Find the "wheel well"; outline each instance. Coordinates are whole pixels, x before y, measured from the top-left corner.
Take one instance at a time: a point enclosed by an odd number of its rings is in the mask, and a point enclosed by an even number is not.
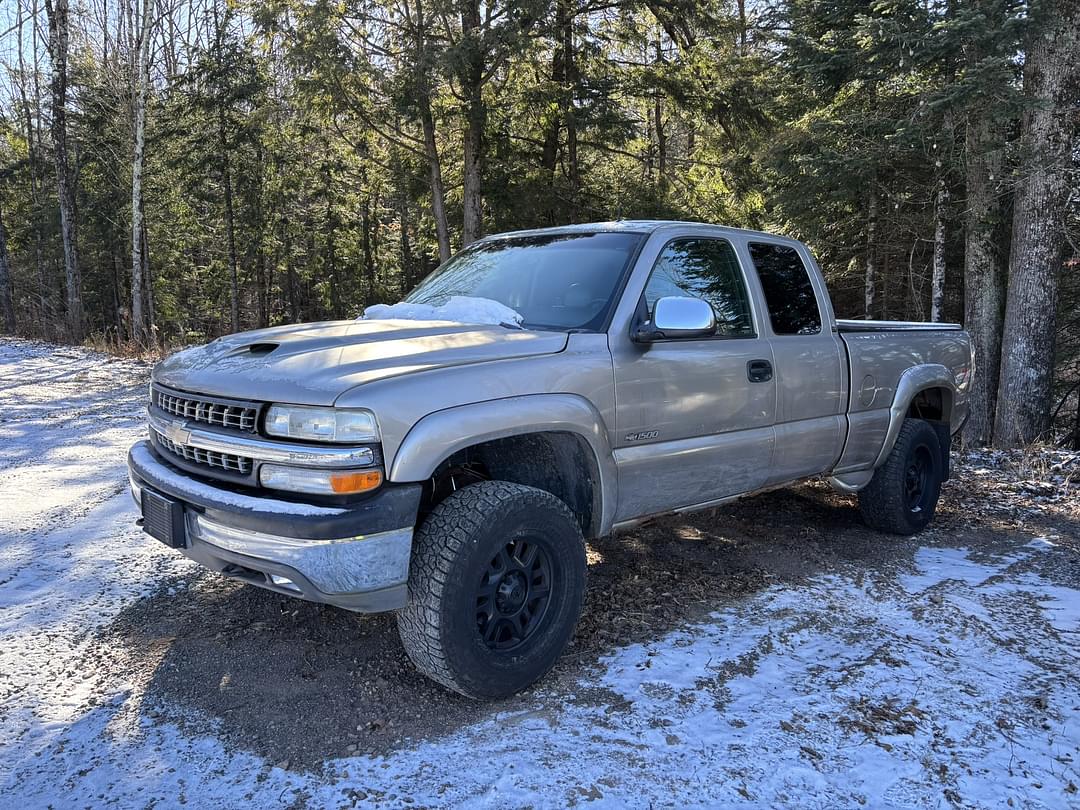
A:
[[[950,455],[951,439],[950,426],[953,394],[949,389],[941,387],[925,389],[917,393],[908,406],[906,417],[921,419],[930,423],[937,433],[942,452],[943,480],[948,480],[951,474]]]
[[[551,431],[525,434],[490,440],[459,450],[439,464],[432,476],[426,483],[421,510],[423,515],[456,489],[478,480],[493,479],[528,485],[551,493],[565,502],[577,518],[585,537],[596,536],[601,512],[599,500],[600,496],[599,471],[594,455],[586,440],[575,433]]]
[[[952,392],[942,387],[928,388],[918,392],[908,406],[906,416],[936,422],[942,422],[949,423],[952,409]]]

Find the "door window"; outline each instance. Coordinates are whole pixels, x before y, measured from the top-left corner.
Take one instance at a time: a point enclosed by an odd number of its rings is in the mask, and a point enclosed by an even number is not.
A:
[[[756,243],[750,242],[749,251],[763,289],[773,331],[776,335],[799,335],[818,334],[821,330],[821,322],[817,300],[809,275],[797,251],[789,246],[771,243]]]
[[[748,295],[733,247],[727,240],[691,238],[672,241],[666,246],[657,261],[647,283],[644,294],[650,317],[658,299],[669,296],[692,297],[703,299],[712,305],[716,318],[718,335],[728,337],[753,337],[754,333]]]

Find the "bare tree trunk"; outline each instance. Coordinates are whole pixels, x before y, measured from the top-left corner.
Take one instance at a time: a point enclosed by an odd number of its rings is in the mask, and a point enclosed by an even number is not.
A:
[[[146,318],[148,325],[148,345],[153,345],[155,334],[160,339],[156,324],[156,315],[153,277],[151,271],[149,251],[148,233],[145,212],[142,217],[141,236],[141,248],[142,272],[146,293]]]
[[[1075,451],[1080,451],[1080,390],[1077,391],[1077,405],[1075,413],[1074,424],[1072,434],[1072,449]]]
[[[969,393],[969,417],[964,430],[965,441],[976,446],[988,445],[992,439],[1001,354],[1001,334],[1004,309],[1005,264],[997,236],[1002,225],[1003,209],[997,189],[1002,182],[1004,134],[995,129],[989,116],[976,111],[969,118],[965,139],[967,204],[965,218],[964,323],[972,341],[976,370]]]
[[[931,295],[931,321],[940,323],[943,319],[944,296],[946,275],[945,258],[946,236],[946,210],[948,202],[949,192],[944,177],[939,177],[935,199],[934,211],[935,225]]]
[[[256,143],[256,159],[258,168],[259,186],[255,204],[255,220],[257,224],[257,237],[254,247],[256,252],[255,265],[257,328],[264,328],[268,325],[269,311],[269,297],[267,275],[266,239],[265,198],[266,194],[265,187],[266,168],[263,148],[261,143]]]
[[[38,279],[42,304],[41,310],[42,324],[46,320],[46,308],[44,304],[51,292],[44,257],[44,239],[41,216],[42,210],[42,192],[44,181],[40,163],[39,134],[36,130],[32,111],[27,95],[25,83],[27,75],[22,43],[22,32],[24,20],[21,0],[16,3],[19,81],[14,83],[18,90],[26,132],[30,187],[30,215],[33,230],[35,263]],[[37,51],[36,3],[31,28],[31,36],[34,42],[34,75],[37,75],[36,55]],[[35,96],[35,107],[40,103]]]
[[[748,27],[746,9],[746,0],[737,0],[738,22],[738,52],[740,56],[746,56]]]
[[[51,60],[52,132],[55,154],[55,164],[60,213],[65,272],[67,311],[67,330],[71,339],[78,341],[84,336],[84,318],[82,304],[81,274],[79,265],[74,187],[68,163],[66,118],[68,41],[69,35],[69,8],[67,0],[45,0],[49,29],[48,41]]]
[[[226,110],[224,100],[219,100],[217,106],[217,131],[221,178],[224,197],[226,233],[230,287],[230,319],[232,333],[240,331],[239,300],[239,276],[235,232],[234,204],[231,171],[230,148],[227,132]],[[231,9],[226,7],[224,20],[218,15],[218,6],[213,5],[213,11],[215,59],[220,70],[222,63],[222,54],[224,47],[225,30]]]
[[[218,134],[220,154],[220,164],[224,196],[230,287],[230,311],[232,333],[240,331],[239,310],[239,297],[238,264],[235,236],[233,196],[230,159],[226,134],[225,109],[218,107]]]
[[[10,334],[14,334],[16,330],[16,321],[13,297],[13,286],[9,255],[7,247],[7,234],[3,218],[3,212],[0,208],[0,317],[4,331]]]
[[[570,201],[568,216],[571,221],[575,220],[577,215],[577,198],[581,185],[578,151],[578,135],[575,100],[579,80],[577,69],[573,31],[575,12],[575,4],[569,0],[562,0],[561,38],[564,55],[564,86],[562,116],[566,129],[566,159]]]
[[[332,180],[328,169],[326,175],[326,203],[325,216],[326,242],[326,259],[329,271],[331,314],[334,319],[339,319],[343,317],[343,305],[336,247],[336,218],[333,212],[330,191]],[[365,198],[364,225],[364,239],[367,240],[367,213],[366,209],[368,202]]]
[[[561,218],[561,207],[554,194],[561,132],[565,118],[567,85],[566,60],[566,38],[563,33],[564,19],[567,8],[566,0],[557,0],[554,39],[552,46],[550,77],[555,88],[556,100],[555,109],[548,109],[540,160],[549,191],[546,209],[548,224],[555,225]]]
[[[463,244],[468,245],[480,237],[483,231],[483,211],[482,182],[484,158],[484,131],[486,123],[486,107],[483,98],[483,83],[484,63],[481,38],[483,33],[479,0],[467,0],[462,5],[461,18],[463,38],[468,42],[466,62],[462,71],[462,87],[465,98],[465,108],[463,190]]]
[[[445,189],[440,160],[436,142],[434,125],[429,96],[423,95],[420,100],[421,112],[421,122],[423,131],[425,150],[429,168],[433,216],[435,223],[440,259],[440,263],[448,260],[451,255],[448,221],[445,204]]]
[[[370,303],[374,300],[375,290],[375,264],[373,254],[371,203],[370,195],[364,199],[361,218],[362,236],[362,248],[364,269],[367,291],[366,301]]]
[[[399,194],[399,230],[401,261],[401,283],[403,295],[411,290],[413,283],[413,274],[414,262],[410,231],[410,216],[408,195],[403,189]]]
[[[547,217],[551,225],[576,218],[576,200],[580,185],[580,170],[578,154],[578,130],[574,104],[578,82],[575,54],[574,32],[575,6],[572,0],[557,0],[551,64],[551,81],[557,88],[556,97],[558,113],[552,113],[545,127],[540,166],[545,170],[548,187],[554,190],[557,170],[561,131],[566,128],[564,167],[569,187],[569,204],[550,193],[547,208]]]
[[[280,237],[285,266],[287,298],[289,319],[290,323],[297,323],[299,319],[298,280],[295,267],[293,262],[291,238],[286,218],[282,216],[280,220]]]
[[[1049,431],[1054,359],[1058,282],[1066,250],[1065,222],[1074,129],[1073,112],[1080,83],[1080,3],[1074,0],[1060,0],[1043,4],[1035,15],[1024,71],[1024,94],[1032,103],[1024,116],[1021,134],[1022,173],[1016,192],[998,401],[994,437],[995,447],[1013,447],[1039,439]]]
[[[449,260],[451,253],[448,221],[445,204],[445,187],[435,132],[434,120],[431,105],[431,79],[429,73],[431,68],[424,6],[422,0],[415,0],[414,34],[413,39],[417,102],[421,123],[425,156],[428,164],[432,214],[434,219],[440,259],[440,263]],[[408,21],[412,12],[407,2],[403,7]]]
[[[667,143],[663,117],[663,93],[658,84],[654,94],[654,128],[656,139],[658,159],[658,176],[661,183],[667,176]],[[661,33],[658,32],[655,42],[655,64],[660,65],[664,61],[662,48]]]
[[[868,219],[865,267],[864,292],[864,318],[871,321],[874,316],[876,285],[876,254],[878,204],[875,183],[871,183],[867,214]]]
[[[149,56],[150,38],[155,10],[154,0],[144,0],[140,38],[138,44],[134,84],[135,90],[134,99],[132,191],[132,265],[132,338],[141,345],[148,346],[149,330],[149,319],[144,306],[146,281],[143,272],[143,247],[144,213],[142,195],[142,178],[144,165],[146,104],[149,79]]]
[[[111,277],[112,301],[114,320],[114,325],[118,341],[128,334],[129,329],[126,323],[125,311],[122,301],[123,297],[121,275],[123,271],[123,260],[120,255],[119,246],[111,243],[110,248],[112,271]]]

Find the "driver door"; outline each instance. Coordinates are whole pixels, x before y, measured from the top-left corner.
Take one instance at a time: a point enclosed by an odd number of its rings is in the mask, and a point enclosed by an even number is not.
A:
[[[766,483],[771,465],[776,397],[770,341],[762,338],[754,316],[748,284],[735,250],[727,239],[694,235],[670,239],[658,253],[639,300],[639,320],[650,318],[657,299],[667,296],[697,297],[711,303],[718,322],[717,333],[712,337],[658,340],[640,345],[627,337],[612,341],[616,396],[616,428],[615,455],[619,478],[619,498],[615,522],[706,503],[758,488]]]

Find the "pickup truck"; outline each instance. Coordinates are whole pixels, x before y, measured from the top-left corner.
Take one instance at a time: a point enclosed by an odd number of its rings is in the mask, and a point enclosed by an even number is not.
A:
[[[216,572],[283,594],[360,612],[395,611],[404,649],[421,672],[474,699],[506,697],[534,683],[552,667],[574,632],[586,592],[586,541],[660,515],[695,510],[818,475],[857,498],[866,524],[885,533],[912,534],[929,524],[949,468],[949,440],[965,420],[974,359],[968,337],[958,325],[836,320],[821,272],[807,247],[789,237],[683,222],[621,221],[493,235],[474,243],[437,269],[400,303],[369,308],[362,319],[281,326],[233,335],[177,353],[156,366],[149,389],[149,436],[129,453],[130,484],[147,533]]]

